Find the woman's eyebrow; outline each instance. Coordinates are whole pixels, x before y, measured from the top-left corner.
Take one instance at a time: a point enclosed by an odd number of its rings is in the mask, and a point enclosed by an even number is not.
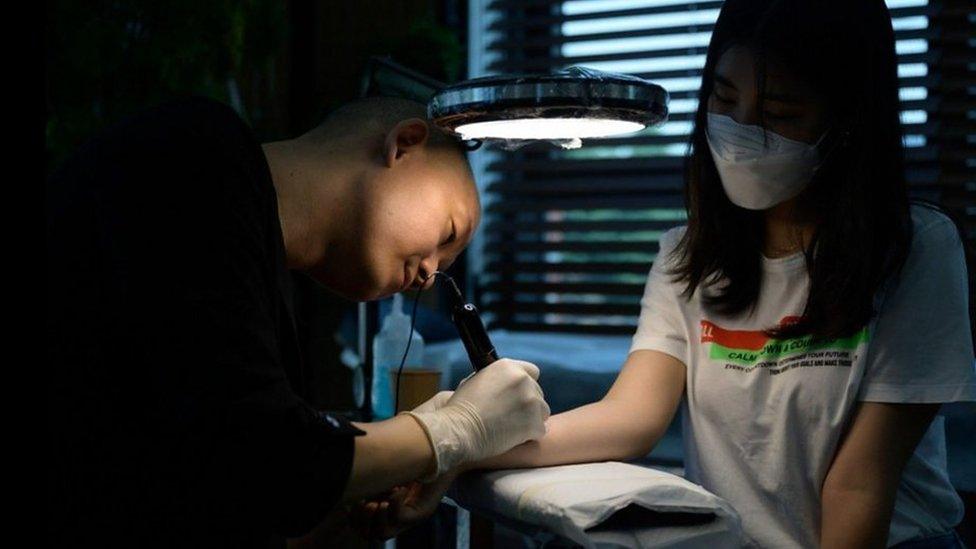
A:
[[[787,92],[779,92],[773,91],[771,92],[766,92],[763,96],[764,100],[768,100],[785,103],[803,103],[806,101],[799,95]]]
[[[722,85],[730,88],[734,90],[737,90],[736,86],[732,82],[731,80],[721,74],[716,72],[714,76],[715,81]]]

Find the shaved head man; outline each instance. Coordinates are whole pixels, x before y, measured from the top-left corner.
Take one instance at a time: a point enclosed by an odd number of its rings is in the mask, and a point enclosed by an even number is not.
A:
[[[303,398],[307,391],[293,313],[291,272],[303,272],[334,292],[352,300],[374,300],[426,284],[432,272],[447,268],[470,240],[481,218],[478,194],[462,147],[429,124],[423,104],[395,98],[370,98],[342,106],[311,131],[292,139],[260,145],[239,115],[217,102],[195,98],[164,105],[111,128],[85,145],[47,181],[48,359],[51,375],[49,422],[52,436],[50,487],[52,546],[268,547],[310,531],[338,502],[354,502],[420,479],[448,478],[462,467],[543,435],[549,411],[536,382],[539,370],[531,364],[502,358],[452,392],[441,394],[414,410],[377,423],[357,423],[312,409]]]

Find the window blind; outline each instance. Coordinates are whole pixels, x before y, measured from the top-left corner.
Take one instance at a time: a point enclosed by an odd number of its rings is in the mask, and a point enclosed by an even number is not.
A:
[[[475,166],[485,183],[485,222],[479,247],[480,267],[474,276],[477,296],[491,326],[506,329],[629,334],[635,329],[645,277],[658,252],[658,239],[667,229],[684,223],[682,170],[709,38],[723,2],[662,0],[497,0],[472,3],[471,26],[472,75],[548,71],[575,65],[638,75],[666,87],[670,94],[670,117],[666,123],[631,136],[587,142],[578,150],[556,150],[548,146],[533,146],[517,151],[489,155]],[[969,245],[976,241],[976,88],[974,59],[976,8],[969,0],[888,0],[895,33],[908,178],[914,195],[942,203],[962,220]]]

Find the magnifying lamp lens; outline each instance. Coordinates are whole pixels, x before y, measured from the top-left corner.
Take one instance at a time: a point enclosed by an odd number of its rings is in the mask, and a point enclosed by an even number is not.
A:
[[[530,118],[506,120],[484,121],[460,125],[455,130],[464,140],[481,139],[542,140],[552,139],[597,138],[632,133],[642,130],[645,126],[636,122],[620,120],[587,118]]]

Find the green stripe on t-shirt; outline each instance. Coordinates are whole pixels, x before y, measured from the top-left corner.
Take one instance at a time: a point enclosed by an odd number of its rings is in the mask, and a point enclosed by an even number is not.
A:
[[[777,361],[784,358],[813,351],[826,350],[853,350],[868,339],[868,331],[866,327],[850,336],[831,340],[814,340],[812,336],[806,336],[781,340],[771,339],[761,350],[737,349],[728,347],[712,342],[709,352],[709,359],[731,362],[742,365],[753,365],[758,362]]]

